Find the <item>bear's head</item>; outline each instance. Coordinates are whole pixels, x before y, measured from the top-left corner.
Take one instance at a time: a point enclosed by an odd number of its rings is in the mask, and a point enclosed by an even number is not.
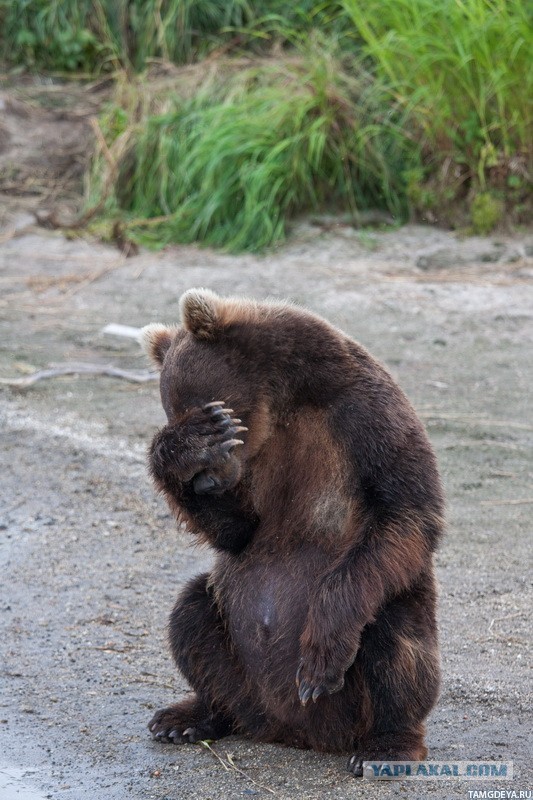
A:
[[[256,323],[260,315],[260,306],[249,300],[223,299],[208,289],[191,289],[182,296],[180,302],[182,325],[168,326],[157,323],[145,326],[141,333],[141,345],[161,372],[160,382],[162,403],[169,421],[174,420],[193,407],[216,401],[223,401],[232,407],[239,416],[247,416],[258,401],[259,395],[266,396],[259,364],[250,354]]]
[[[182,296],[180,302],[182,324],[178,326],[149,325],[142,329],[141,340],[144,348],[161,372],[161,398],[169,421],[177,419],[190,408],[215,401],[224,401],[249,425],[251,412],[262,408],[261,415],[276,419],[283,418],[298,405],[325,406],[352,381],[347,340],[341,333],[314,314],[284,302],[257,302],[251,299],[223,298],[208,289],[191,289]]]

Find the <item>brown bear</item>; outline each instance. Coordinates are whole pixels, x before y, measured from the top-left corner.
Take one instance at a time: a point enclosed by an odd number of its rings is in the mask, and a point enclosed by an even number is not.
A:
[[[150,452],[151,475],[180,520],[218,552],[213,570],[190,581],[179,596],[169,621],[170,646],[176,663],[194,691],[194,696],[157,712],[148,726],[155,739],[165,742],[193,742],[241,732],[258,740],[335,753],[350,752],[349,771],[361,776],[365,760],[420,760],[426,757],[424,722],[440,691],[433,554],[443,529],[443,497],[434,454],[417,414],[387,371],[360,345],[316,315],[287,303],[261,303],[243,299],[224,299],[207,290],[189,290],[181,299],[182,326],[150,325],[143,329],[144,346],[161,370],[161,399],[169,423],[155,435]]]

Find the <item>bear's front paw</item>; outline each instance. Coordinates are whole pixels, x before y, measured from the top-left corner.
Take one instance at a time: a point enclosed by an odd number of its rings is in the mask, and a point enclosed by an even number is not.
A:
[[[237,438],[238,434],[247,430],[245,426],[240,425],[241,420],[232,416],[234,410],[224,407],[224,402],[216,401],[205,405],[202,409],[203,413],[208,415],[209,421],[215,431],[209,438],[208,468],[195,475],[193,482],[193,487],[196,494],[220,494],[227,490],[232,488],[239,482],[241,473],[241,465],[238,459],[232,457],[233,452],[236,447],[244,444],[243,439]]]
[[[327,665],[327,659],[310,659],[303,656],[300,661],[296,676],[296,682],[299,698],[302,705],[305,707],[311,698],[315,703],[321,695],[328,694],[332,694],[342,689],[344,685],[344,672]]]
[[[240,424],[241,420],[232,416],[234,411],[225,407],[222,401],[215,401],[193,410],[177,425],[168,425],[155,435],[150,454],[152,471],[155,477],[164,485],[171,485],[175,481],[186,483],[193,480],[193,489],[197,494],[218,493],[235,486],[240,478],[240,461],[232,455],[235,448],[244,443],[237,435],[248,429]]]

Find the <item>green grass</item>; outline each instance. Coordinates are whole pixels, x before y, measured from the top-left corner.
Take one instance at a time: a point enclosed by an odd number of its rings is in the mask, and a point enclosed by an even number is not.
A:
[[[337,3],[326,2],[317,5],[316,0],[300,0],[292,4],[274,0],[0,0],[0,56],[8,65],[21,64],[30,68],[63,72],[78,71],[94,72],[125,67],[142,70],[151,59],[161,59],[179,64],[192,62],[219,48],[243,47],[255,49],[274,40],[281,41],[297,37],[314,25],[338,30],[347,23]]]
[[[233,34],[226,28],[248,26],[255,17],[253,3],[246,0],[0,0],[0,54],[7,63],[22,64],[33,68],[66,72],[80,70],[91,72],[125,66],[143,70],[148,59],[158,58],[183,64],[207,53],[212,47],[224,44]]]
[[[37,66],[45,70],[69,71],[92,70],[97,63],[102,62],[109,56],[109,50],[98,36],[98,29],[88,23],[92,7],[90,0],[65,0],[0,0],[0,58],[9,65],[20,64],[30,68]]]
[[[111,192],[103,154],[95,163],[92,202],[101,202],[104,195],[108,214],[119,214],[129,219],[129,232],[146,242],[196,241],[233,250],[259,250],[285,238],[288,220],[296,213],[327,206],[351,209],[355,217],[358,209],[382,207],[401,217],[407,210],[401,188],[401,166],[405,161],[405,139],[391,119],[391,108],[380,104],[374,82],[351,61],[347,63],[316,37],[306,54],[239,71],[233,77],[209,80],[201,91],[189,98],[176,96],[180,82],[166,87],[162,97],[146,101],[153,87],[139,82],[133,97],[128,91],[119,104],[109,108],[102,118],[102,130],[118,166]],[[140,120],[132,126],[128,124],[133,117]],[[154,223],[135,222],[157,218]]]
[[[376,75],[387,83],[392,98],[406,109],[413,133],[424,147],[429,170],[449,162],[458,177],[484,191],[491,183],[511,178],[508,188],[521,177],[525,181],[531,169],[533,78],[531,55],[533,51],[533,6],[526,0],[368,0],[343,0],[343,5],[365,45],[364,49]]]
[[[117,92],[99,121],[107,145],[98,144],[91,171],[89,204],[107,219],[119,220],[131,237],[155,244],[198,241],[232,250],[260,250],[284,238],[292,217],[319,208],[357,211],[371,207],[388,209],[399,221],[409,216],[488,232],[503,221],[526,222],[531,212],[533,70],[530,65],[533,44],[531,0],[298,0],[293,5],[281,0],[0,0],[0,53],[6,63],[56,71],[115,72]],[[165,80],[154,78],[153,60],[189,66],[167,70]]]

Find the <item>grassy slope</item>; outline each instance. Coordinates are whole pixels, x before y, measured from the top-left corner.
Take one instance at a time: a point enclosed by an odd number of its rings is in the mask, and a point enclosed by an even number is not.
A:
[[[279,0],[252,3],[245,0],[132,0],[128,3],[103,0],[0,0],[0,48],[10,61],[59,71],[121,69],[116,100],[99,121],[111,154],[95,153],[90,185],[91,201],[109,217],[124,221],[132,237],[155,243],[196,240],[235,250],[259,250],[283,238],[290,218],[298,212],[326,206],[356,211],[368,207],[386,208],[401,220],[414,213],[428,220],[464,225],[469,213],[474,230],[488,231],[505,217],[520,222],[530,210],[532,72],[528,59],[533,42],[526,0],[382,0],[327,2],[300,1],[288,11]],[[191,93],[183,72],[163,85],[132,74],[155,58],[196,65],[195,91]],[[236,48],[252,57],[230,62],[220,54]],[[276,58],[257,57],[277,45]]]

